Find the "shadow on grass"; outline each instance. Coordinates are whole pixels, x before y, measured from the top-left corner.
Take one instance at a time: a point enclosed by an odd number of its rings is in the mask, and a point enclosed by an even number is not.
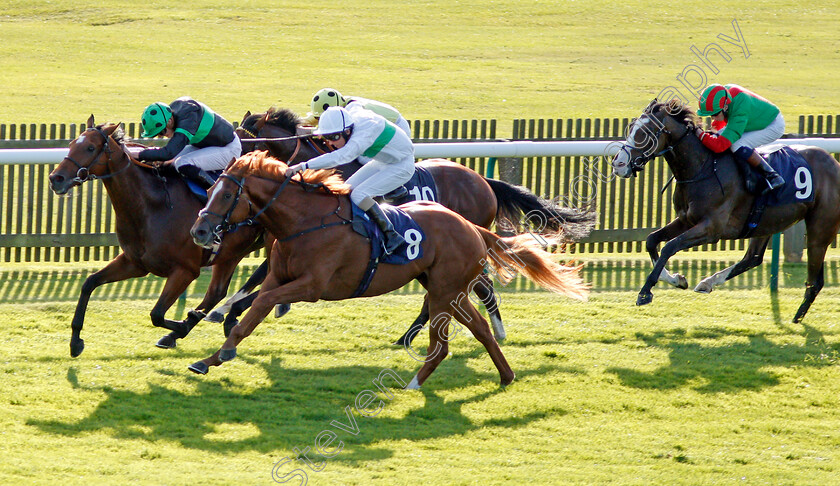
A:
[[[805,325],[801,335],[806,339],[803,344],[778,344],[768,339],[766,333],[737,332],[730,328],[714,327],[700,327],[688,332],[679,328],[665,332],[637,333],[636,337],[652,347],[668,350],[670,363],[652,372],[642,372],[626,368],[608,368],[608,372],[615,374],[625,386],[642,389],[668,390],[691,385],[697,391],[707,393],[734,393],[747,390],[753,391],[779,384],[779,376],[764,368],[784,366],[811,367],[818,368],[836,365],[840,357],[840,344],[829,345],[821,332],[812,327]],[[713,340],[740,335],[747,341],[718,346]],[[777,303],[773,306],[776,324],[792,334],[798,334],[781,323]]]
[[[188,448],[225,454],[254,450],[266,454],[283,449],[315,447],[315,438],[320,432],[328,430],[336,433],[345,446],[338,456],[328,460],[353,463],[390,458],[394,452],[377,444],[382,441],[401,440],[414,441],[459,435],[486,427],[520,427],[547,417],[565,415],[565,411],[556,407],[535,405],[532,412],[525,414],[500,409],[493,417],[478,422],[463,415],[464,405],[477,404],[506,390],[497,386],[483,386],[469,397],[457,400],[445,399],[436,390],[469,387],[488,382],[497,383],[498,373],[477,372],[466,365],[472,353],[446,359],[420,392],[390,388],[391,398],[379,391],[385,410],[402,400],[415,399],[421,392],[425,402],[398,418],[381,415],[369,418],[352,412],[358,431],[356,435],[331,425],[332,420],[350,426],[346,408],[353,409],[357,395],[364,390],[378,391],[372,382],[384,371],[378,368],[353,366],[322,369],[285,368],[279,358],[273,358],[263,366],[269,377],[270,385],[255,390],[241,391],[226,377],[213,379],[188,375],[184,378],[196,386],[194,391],[183,392],[152,384],[148,392],[117,390],[112,388],[80,385],[74,367],[68,371],[67,380],[75,388],[102,392],[107,396],[87,417],[78,421],[30,420],[26,423],[48,433],[71,437],[83,436],[93,432],[104,432],[116,438],[174,442]],[[520,377],[562,372],[577,372],[548,366],[521,371]],[[407,383],[415,372],[396,368],[396,373]],[[385,377],[381,380],[385,387],[397,382],[393,378]],[[271,471],[271,459],[266,459],[266,473]],[[322,458],[310,451],[310,457],[317,461]],[[252,366],[258,362],[245,358]]]

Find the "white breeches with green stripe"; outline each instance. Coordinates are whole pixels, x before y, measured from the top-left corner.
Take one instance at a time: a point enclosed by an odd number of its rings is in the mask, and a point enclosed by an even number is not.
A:
[[[385,163],[375,159],[368,162],[346,181],[352,189],[350,196],[351,200],[357,205],[367,197],[378,197],[392,191],[407,182],[414,175],[414,160],[413,155],[404,158],[397,163]]]

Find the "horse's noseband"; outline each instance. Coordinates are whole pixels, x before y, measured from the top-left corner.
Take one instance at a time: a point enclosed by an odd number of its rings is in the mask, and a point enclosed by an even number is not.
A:
[[[237,191],[230,207],[227,211],[225,215],[223,215],[209,211],[206,207],[199,211],[198,218],[206,221],[210,226],[211,224],[207,218],[208,215],[218,218],[220,222],[213,227],[213,235],[215,244],[221,243],[224,233],[233,231],[242,226],[255,224],[252,217],[238,223],[231,223],[230,218],[234,210],[237,206],[243,192],[244,184],[244,180],[240,180],[228,174],[223,173],[219,178],[226,178],[234,182],[237,186]],[[249,200],[249,214],[251,204]]]

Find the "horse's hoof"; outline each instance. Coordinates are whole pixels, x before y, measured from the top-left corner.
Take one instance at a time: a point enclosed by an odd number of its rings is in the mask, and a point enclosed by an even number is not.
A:
[[[512,375],[509,379],[505,379],[505,378],[500,379],[500,386],[505,387],[509,385],[514,381],[515,377],[515,375]]]
[[[83,352],[84,348],[84,342],[81,338],[77,341],[71,341],[70,348],[71,349],[70,353],[73,358],[77,357]]]
[[[701,281],[694,289],[695,292],[700,293],[708,294],[712,292],[713,290],[713,286],[703,281]]]
[[[224,321],[224,314],[222,314],[216,311],[212,311],[211,313],[204,318],[204,320],[209,322],[220,323]]]
[[[290,304],[277,304],[275,307],[275,313],[274,317],[276,318],[280,318],[284,316],[284,315],[288,313],[291,307]]]
[[[229,337],[232,330],[239,322],[238,320],[234,319],[229,322],[225,320],[224,327],[224,335],[226,338]]]
[[[219,358],[221,361],[225,362],[233,360],[237,355],[236,348],[228,349],[224,349],[223,347],[220,351]]]
[[[687,289],[688,285],[686,277],[682,275],[678,274],[676,276],[678,279],[678,284],[675,286],[680,289]]]
[[[189,370],[197,374],[206,375],[209,370],[209,366],[203,362],[199,361],[187,367]]]
[[[404,347],[411,344],[407,339],[405,335],[402,335],[398,340],[393,343],[393,345],[398,346],[402,346]]]
[[[165,349],[173,349],[177,347],[176,339],[170,333],[161,338],[155,345],[160,348]]]
[[[640,293],[637,299],[636,305],[639,306],[649,304],[653,299],[653,294],[651,293]]]

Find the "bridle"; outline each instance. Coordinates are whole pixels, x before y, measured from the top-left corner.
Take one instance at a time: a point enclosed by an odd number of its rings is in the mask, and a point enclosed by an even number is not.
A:
[[[282,182],[272,197],[264,207],[251,216],[242,221],[234,223],[229,222],[233,212],[238,205],[244,189],[245,177],[239,178],[226,173],[219,175],[219,180],[224,178],[233,181],[237,186],[237,190],[232,203],[226,214],[222,215],[208,210],[206,207],[199,211],[198,218],[204,220],[207,224],[212,225],[206,216],[212,216],[216,218],[220,221],[217,225],[213,226],[213,236],[215,244],[220,244],[225,233],[234,231],[243,226],[251,226],[257,224],[256,219],[261,215],[275,202],[282,192],[292,179],[288,177]],[[249,207],[248,215],[250,215],[254,207],[249,198],[247,200]]]
[[[660,151],[645,155],[645,150],[641,147],[637,147],[626,142],[619,148],[619,153],[626,152],[628,159],[628,163],[632,171],[633,176],[644,169],[644,165],[653,159],[669,152],[673,152],[675,148],[681,144],[681,143],[691,131],[692,126],[686,126],[684,133],[675,141]],[[653,122],[658,128],[654,131],[647,131],[652,134],[654,139],[658,141],[663,134],[667,135],[670,140],[671,131],[666,128],[664,124],[658,119],[645,112],[634,122],[637,123],[644,118]],[[632,158],[630,150],[637,150],[643,154]]]
[[[91,163],[87,166],[83,165],[69,155],[65,156],[63,160],[68,160],[74,164],[78,168],[75,179],[71,180],[75,183],[81,184],[89,180],[104,179],[113,177],[126,170],[132,164],[130,156],[124,167],[114,172],[110,172],[104,175],[100,176],[90,173],[90,167],[98,163],[98,159],[105,153],[107,157],[104,163],[107,167],[107,162],[111,160],[112,155],[112,151],[110,147],[110,141],[111,137],[106,134],[100,127],[91,127],[86,131],[94,131],[100,134],[104,140],[102,147],[94,155]]]
[[[325,187],[323,183],[312,184],[301,180],[294,180],[290,177],[285,178],[268,202],[252,216],[250,216],[244,220],[236,223],[230,222],[230,217],[237,206],[244,190],[245,177],[237,178],[224,172],[218,179],[226,178],[234,182],[237,186],[237,191],[230,207],[224,215],[208,211],[206,207],[199,212],[198,219],[203,219],[208,225],[212,226],[207,217],[208,215],[217,218],[220,222],[213,227],[213,239],[214,245],[220,245],[225,232],[231,232],[243,226],[257,225],[257,218],[270,208],[290,182],[294,182],[307,190],[313,190]],[[353,223],[343,218],[338,214],[341,210],[340,197],[336,194],[339,203],[334,211],[323,217],[320,225],[312,227],[281,239],[277,239],[278,242],[288,241],[307,233],[333,226]],[[323,219],[332,215],[339,217],[342,221],[324,224]],[[249,215],[253,210],[254,206],[249,199],[245,199],[249,205]]]

